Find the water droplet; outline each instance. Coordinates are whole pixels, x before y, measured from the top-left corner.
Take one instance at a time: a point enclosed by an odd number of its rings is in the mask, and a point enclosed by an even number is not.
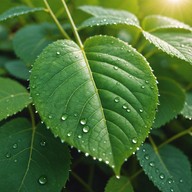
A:
[[[51,119],[52,119],[52,115],[49,115],[48,118]]]
[[[118,70],[118,67],[116,66],[112,67],[116,70]]]
[[[145,83],[148,84],[150,82],[146,80]]]
[[[141,150],[144,152],[146,152],[146,149],[144,148]]]
[[[45,176],[40,176],[38,180],[38,183],[42,185],[45,185],[47,182],[47,177]]]
[[[62,121],[65,121],[68,117],[68,115],[67,114],[63,114],[61,118]]]
[[[116,97],[114,100],[115,103],[118,103],[120,101],[119,97]]]
[[[143,89],[146,87],[143,85],[140,87]]]
[[[154,168],[155,164],[154,162],[150,162],[149,164],[152,168],[153,166]]]
[[[55,53],[58,55],[60,55],[60,52],[58,51]]]
[[[78,135],[78,138],[81,139],[83,137],[80,135]]]
[[[133,138],[132,141],[133,144],[136,144],[137,142],[137,138]]]
[[[167,180],[168,184],[170,184],[174,181],[170,178]]]
[[[127,105],[125,103],[122,107],[123,109],[127,109]]]
[[[139,110],[141,114],[143,111],[142,109]]]
[[[15,144],[13,144],[12,148],[15,149],[19,146],[18,145],[16,142]]]
[[[110,166],[114,169],[115,167],[115,165]]]
[[[151,159],[150,158],[148,154],[147,154],[143,157],[147,160]]]
[[[105,161],[106,164],[109,164],[109,161]]]
[[[171,190],[169,191],[174,192],[174,189],[172,188],[169,189]]]
[[[5,156],[7,157],[5,158],[10,158],[11,157],[11,153],[7,153]]]
[[[70,137],[72,133],[70,132],[66,135],[69,137]]]
[[[125,110],[129,113],[132,111],[129,109]]]
[[[102,159],[100,158],[97,160],[102,161]]]
[[[76,113],[74,113],[74,116],[77,117],[79,115]]]
[[[117,177],[115,178],[120,179],[120,176],[118,175],[115,176]]]
[[[86,133],[88,133],[90,128],[88,127],[90,126],[84,126],[83,128],[83,132]]]
[[[81,119],[80,122],[81,125],[85,125],[87,122],[87,120],[85,119]]]
[[[163,180],[165,177],[165,176],[162,172],[159,176],[159,178]]]
[[[46,146],[46,141],[44,140],[43,139],[40,143],[40,144],[42,147]]]
[[[88,155],[89,157],[89,153],[85,153],[86,158]]]
[[[183,179],[180,179],[179,182],[182,183],[183,183]]]
[[[17,159],[15,159],[14,162],[17,163]]]

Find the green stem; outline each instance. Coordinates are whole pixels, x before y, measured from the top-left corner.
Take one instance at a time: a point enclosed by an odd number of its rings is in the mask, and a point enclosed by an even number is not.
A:
[[[31,104],[30,106],[29,104],[28,108],[31,119],[32,129],[35,129],[36,128],[35,123],[35,118],[32,108]]]
[[[163,146],[170,143],[171,142],[172,142],[177,139],[185,135],[190,133],[192,131],[192,127],[188,128],[188,129],[181,132],[175,135],[164,142],[160,145],[159,144],[158,148],[164,147]]]
[[[93,192],[95,192],[88,186],[90,185],[86,185],[88,184],[84,182],[75,172],[71,172],[72,176],[82,185],[88,190],[86,191]]]
[[[153,140],[153,139],[149,134],[149,140],[155,152],[158,152],[158,148]]]
[[[65,2],[65,0],[61,0],[61,1],[63,4],[69,20],[71,24],[73,32],[78,44],[79,44],[80,48],[83,49],[83,45],[78,33],[77,30],[76,26],[72,18],[68,8]]]
[[[46,5],[46,7],[51,16],[56,24],[58,28],[62,34],[66,39],[70,39],[70,38],[63,28],[54,14],[49,5],[47,1],[48,0],[43,0],[45,5]]]

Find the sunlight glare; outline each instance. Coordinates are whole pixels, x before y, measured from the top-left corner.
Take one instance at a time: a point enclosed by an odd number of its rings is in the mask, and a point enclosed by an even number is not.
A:
[[[168,3],[177,4],[182,2],[182,0],[181,0],[167,0],[170,2]]]

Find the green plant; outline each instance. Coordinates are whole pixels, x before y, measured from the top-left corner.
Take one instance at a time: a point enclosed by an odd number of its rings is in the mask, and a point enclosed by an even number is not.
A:
[[[28,18],[19,17],[19,19],[2,26],[0,33],[2,40],[1,44],[0,69],[0,118],[1,122],[0,133],[0,143],[2,147],[0,151],[0,191],[48,191],[55,192],[72,190],[81,191],[103,191],[106,179],[110,179],[105,188],[105,192],[126,191],[143,191],[188,192],[192,190],[192,179],[190,162],[184,152],[191,158],[190,152],[192,125],[191,127],[192,109],[192,81],[191,77],[192,67],[192,27],[169,17],[157,15],[151,15],[144,18],[141,24],[136,16],[130,12],[93,6],[81,6],[79,16],[83,22],[77,27],[74,22],[66,2],[62,0],[58,6],[62,8],[55,14],[46,0],[44,0],[44,7],[32,8],[42,6],[42,2],[32,3],[25,1],[28,5],[12,8],[0,15],[0,21],[33,12],[39,12]],[[67,187],[62,189],[69,177],[70,163],[72,168],[73,179],[67,183]],[[55,24],[41,22],[49,20],[44,12],[48,12]],[[14,34],[10,41],[8,34],[8,25]],[[82,185],[72,186],[74,178]],[[84,12],[93,16],[85,20],[86,15],[80,15]],[[29,81],[30,91],[27,91],[29,74],[27,68],[31,73]],[[143,171],[153,183],[157,188],[152,185],[146,178]],[[142,189],[141,181],[145,181],[146,187]],[[73,2],[69,3],[70,8],[74,8]],[[88,181],[84,180],[86,170]],[[65,21],[63,26],[58,18]],[[68,146],[74,147],[70,153]],[[13,52],[17,55],[18,59],[14,57]],[[71,164],[71,154],[74,162]],[[27,22],[36,24],[27,25]],[[60,16],[65,12],[64,17]],[[174,145],[169,144],[174,141]],[[142,168],[138,166],[138,161]],[[128,162],[123,164],[129,158]]]

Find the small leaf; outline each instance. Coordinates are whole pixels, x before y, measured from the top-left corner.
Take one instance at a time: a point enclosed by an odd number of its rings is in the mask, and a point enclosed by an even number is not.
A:
[[[190,163],[186,156],[183,153],[183,152],[176,148],[172,146],[168,145],[164,146],[158,150],[159,151],[153,149],[151,145],[147,144],[144,144],[137,153],[137,157],[141,166],[146,174],[147,174],[149,178],[154,184],[154,185],[158,187],[160,191],[165,192],[188,192],[192,190],[192,179]]]
[[[88,19],[81,24],[79,28],[80,29],[87,27],[94,26],[108,25],[117,24],[124,24],[134,26],[138,28],[140,28],[138,19],[137,18],[135,15],[127,11],[111,9],[104,8],[97,6],[81,6],[80,8],[81,10],[94,16]]]
[[[0,147],[0,165],[1,169],[0,174],[1,179],[0,182],[0,191],[6,192],[15,191],[26,191],[30,192],[39,191],[60,191],[63,186],[64,186],[69,175],[70,157],[68,149],[65,145],[62,145],[60,141],[55,139],[52,134],[41,125],[36,128],[32,128],[31,124],[27,120],[22,118],[18,118],[11,121],[7,123],[0,127],[0,145],[4,147]]]
[[[105,192],[134,192],[133,188],[131,184],[131,183],[127,177],[122,176],[119,178],[114,177],[110,178],[110,179],[107,184],[105,190]]]
[[[179,114],[183,108],[185,100],[185,96],[184,92],[180,86],[179,84],[172,80],[167,78],[161,78],[158,78],[159,83],[158,85],[160,97],[159,98],[160,104],[158,108],[158,112],[156,114],[156,118],[153,127],[158,128],[168,122]]]
[[[187,93],[186,94],[186,99],[184,107],[181,113],[184,117],[190,120],[192,119],[192,91]]]
[[[13,60],[15,61],[10,61],[5,63],[5,67],[8,72],[15,77],[20,79],[25,80],[29,79],[30,74],[29,71],[29,70],[23,62],[19,60]]]
[[[31,103],[31,99],[29,98],[29,94],[25,88],[17,82],[13,80],[6,78],[0,78],[0,109],[3,109],[1,110],[0,111],[0,120],[4,119],[20,111],[24,108],[28,106],[27,105]]]
[[[142,23],[143,29],[147,31],[155,31],[161,29],[167,29],[172,28],[179,29],[183,29],[187,30],[192,31],[192,28],[189,26],[177,20],[167,17],[159,15],[150,15],[146,17],[145,17]]]
[[[13,47],[18,57],[19,57],[27,64],[28,64],[32,65],[37,57],[45,47],[56,39],[56,36],[58,36],[58,33],[54,25],[48,24],[49,23],[45,23],[41,24],[35,25],[30,25],[23,28],[19,30],[16,34],[13,39]]]
[[[30,85],[31,87],[31,94],[37,109],[41,117],[51,129],[55,135],[57,135],[63,140],[82,151],[102,160],[114,168],[116,174],[119,174],[120,168],[125,159],[131,155],[147,136],[155,115],[155,110],[157,103],[157,89],[155,79],[147,62],[136,50],[122,41],[112,37],[106,36],[96,36],[86,41],[84,47],[85,53],[72,41],[66,40],[62,40],[55,42],[47,47],[37,59],[32,70]]]
[[[192,64],[192,33],[182,32],[168,32],[170,33],[161,32],[149,33],[145,31],[143,31],[143,34],[146,39],[147,40],[154,45],[159,49],[166,53],[170,55],[186,61]]]
[[[26,14],[33,12],[39,11],[43,11],[45,9],[43,8],[32,8],[25,6],[19,6],[11,8],[10,9],[0,15],[0,21],[6,20],[10,18],[15,17]]]

